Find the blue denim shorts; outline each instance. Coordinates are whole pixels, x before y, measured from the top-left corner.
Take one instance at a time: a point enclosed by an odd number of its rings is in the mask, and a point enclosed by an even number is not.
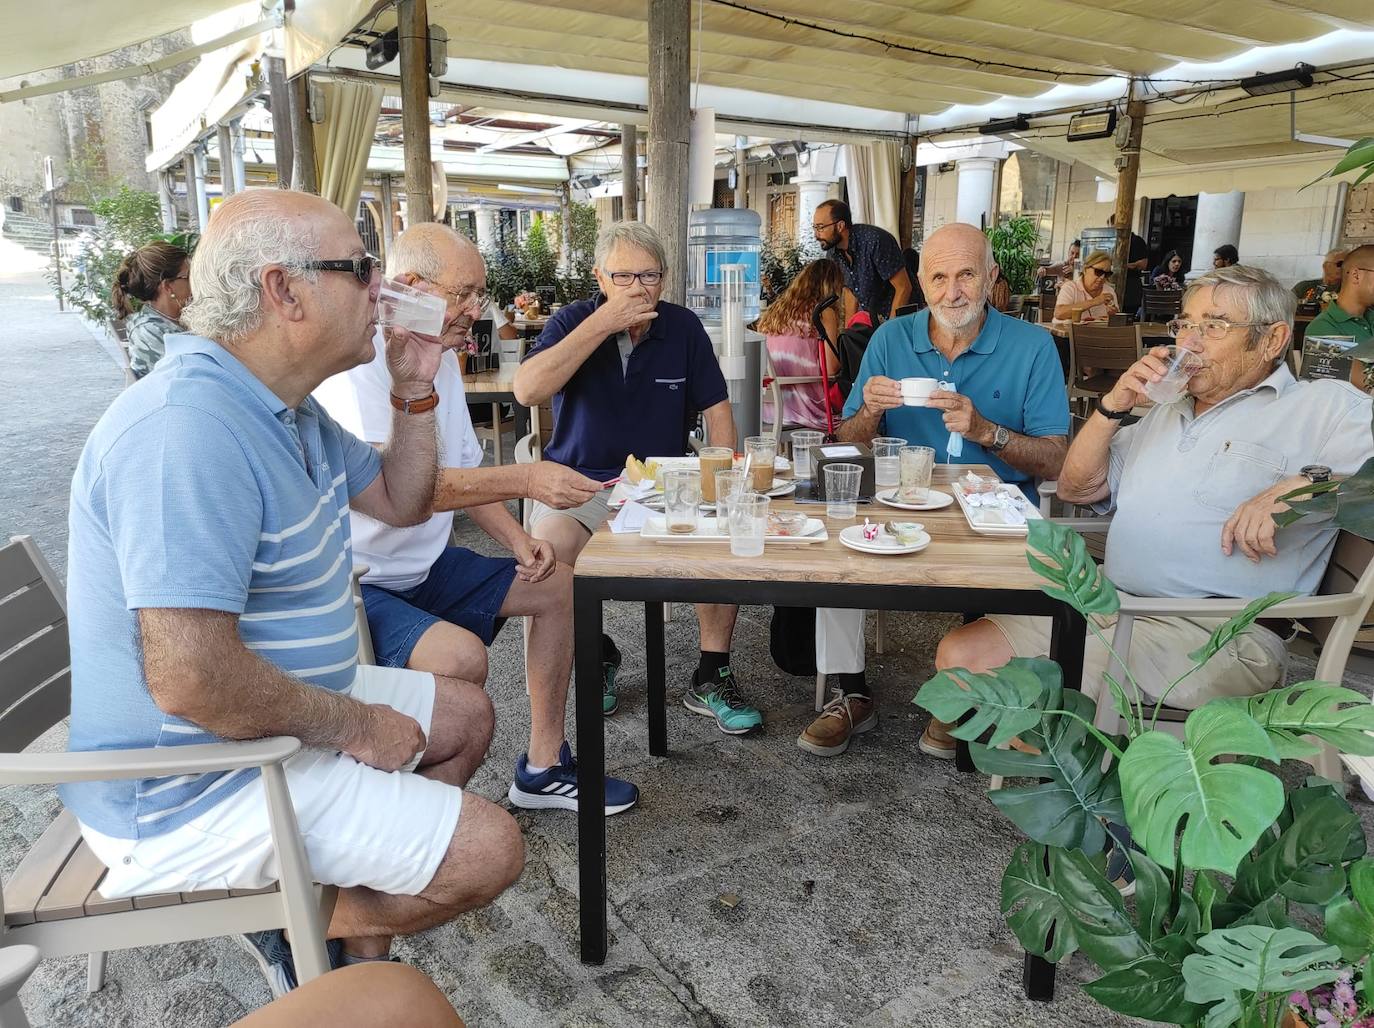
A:
[[[487,557],[465,548],[447,547],[431,568],[426,580],[412,589],[394,592],[380,587],[363,584],[362,592],[376,659],[381,666],[405,667],[419,639],[434,623],[443,620],[469,630],[489,646],[499,628],[499,613],[516,575],[516,561],[512,558]]]

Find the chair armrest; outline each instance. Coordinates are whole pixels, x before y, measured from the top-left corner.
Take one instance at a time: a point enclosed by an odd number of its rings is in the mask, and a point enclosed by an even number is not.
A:
[[[1186,617],[1229,617],[1242,611],[1252,600],[1228,598],[1141,597],[1120,593],[1120,613],[1136,616],[1151,615]],[[1263,613],[1265,618],[1282,617],[1298,618],[1319,617],[1334,617],[1359,612],[1364,598],[1356,594],[1338,594],[1296,597],[1269,608]]]
[[[821,376],[812,376],[790,376],[786,377],[776,376],[771,380],[782,386],[826,382]]]
[[[1111,523],[1111,517],[1106,516],[1095,518],[1091,517],[1085,518],[1058,518],[1050,519],[1056,524],[1066,526],[1078,532],[1101,533],[1107,532]]]
[[[300,750],[302,744],[295,737],[279,736],[243,742],[228,742],[169,747],[53,753],[0,753],[0,785],[54,784],[71,782],[163,777],[265,766],[282,762]]]

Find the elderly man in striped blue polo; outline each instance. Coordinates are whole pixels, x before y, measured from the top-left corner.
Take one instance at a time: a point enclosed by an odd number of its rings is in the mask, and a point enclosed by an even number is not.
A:
[[[417,525],[430,514],[436,473],[435,377],[441,350],[436,340],[389,331],[385,348],[394,414],[389,445],[381,452],[343,431],[309,395],[325,378],[371,359],[379,270],[346,215],[317,196],[258,189],[231,197],[217,210],[194,257],[187,335],[171,336],[165,360],[112,404],[88,439],[72,484],[68,593],[72,667],[71,747],[75,750],[134,748],[289,735],[306,744],[285,770],[314,876],[341,889],[328,931],[335,964],[387,958],[392,934],[418,932],[495,898],[523,868],[522,835],[507,812],[461,789],[486,754],[494,722],[491,703],[480,685],[408,670],[360,666],[351,585],[350,508],[393,525]],[[111,869],[102,886],[106,895],[266,886],[278,877],[261,779],[255,768],[229,772],[67,785],[61,792],[92,850]],[[247,937],[276,994],[295,986],[295,972],[288,941],[277,931]]]

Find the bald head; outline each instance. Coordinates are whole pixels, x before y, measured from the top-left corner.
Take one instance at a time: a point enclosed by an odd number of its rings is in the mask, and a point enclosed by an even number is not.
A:
[[[445,282],[445,271],[480,257],[476,246],[465,237],[442,223],[427,222],[414,225],[403,232],[393,240],[387,263],[387,277],[397,278],[403,275],[412,275],[434,283]]]
[[[921,256],[923,265],[928,258],[935,259],[951,250],[966,254],[970,253],[980,256],[983,270],[989,273],[994,261],[993,252],[990,240],[982,230],[970,224],[956,222],[939,227],[927,237],[923,245]]]
[[[945,329],[956,334],[978,331],[996,270],[990,240],[979,228],[965,223],[951,223],[937,229],[926,239],[921,251],[919,279],[933,319]]]
[[[315,281],[319,274],[305,266],[320,257],[322,242],[350,235],[357,240],[353,225],[338,207],[315,195],[285,190],[260,188],[243,191],[225,200],[214,212],[196,249],[191,270],[192,301],[182,318],[190,330],[227,345],[253,332],[261,325],[261,271],[270,264],[280,265],[291,275]],[[330,257],[348,256],[341,252]]]

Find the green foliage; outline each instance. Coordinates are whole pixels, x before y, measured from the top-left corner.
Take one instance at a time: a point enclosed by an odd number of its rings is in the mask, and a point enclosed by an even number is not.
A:
[[[1366,539],[1374,539],[1374,457],[1364,463],[1353,475],[1342,480],[1313,486],[1303,486],[1280,498],[1284,502],[1293,509],[1274,515],[1274,520],[1281,528],[1309,515],[1330,517],[1337,526]]]
[[[996,225],[988,227],[985,231],[992,244],[994,258],[1013,294],[1024,294],[1033,292],[1036,266],[1035,250],[1038,239],[1038,226],[1032,218],[1019,216],[1002,221]]]
[[[567,273],[556,279],[558,301],[564,303],[591,296],[597,288],[593,273],[595,249],[599,228],[595,205],[573,202],[570,206],[570,251],[565,262]],[[550,233],[561,249],[562,231],[562,211],[552,214]]]
[[[764,243],[760,255],[761,299],[770,304],[788,285],[804,265],[822,257],[822,251],[813,240],[799,245],[790,241],[776,242]]]
[[[1097,1001],[1128,1016],[1204,1028],[1275,1028],[1289,992],[1336,980],[1341,958],[1363,968],[1374,949],[1374,869],[1360,822],[1338,784],[1314,777],[1286,794],[1272,763],[1314,753],[1308,735],[1356,754],[1374,751],[1374,709],[1361,694],[1328,683],[1306,682],[1251,698],[1217,699],[1188,715],[1182,740],[1153,729],[1136,705],[1124,704],[1126,736],[1109,739],[1092,724],[1096,703],[1064,687],[1055,664],[1045,660],[1018,660],[989,674],[947,669],[922,686],[915,701],[945,722],[968,718],[953,734],[967,741],[979,770],[1019,781],[989,794],[992,802],[1032,840],[1018,849],[1003,879],[1002,912],[1025,949],[1057,961],[1081,950],[1103,973],[1083,988]],[[1042,590],[1084,614],[1108,616],[1118,610],[1118,595],[1075,533],[1061,525],[1031,522],[1027,560],[1043,579]],[[1138,885],[1134,908],[1128,907],[1102,873],[1103,822],[1125,825],[1141,849],[1128,852]],[[1195,670],[1226,647],[1265,610],[1287,597],[1277,593],[1256,601],[1223,625],[1192,656]],[[1374,976],[1366,975],[1365,1002],[1374,1007]],[[997,748],[1015,735],[1025,746],[1014,750]]]
[[[536,215],[521,245],[523,264],[534,280],[528,288],[554,284],[556,276],[558,258],[553,246],[549,241],[544,218],[540,215]]]
[[[522,243],[509,239],[501,245],[482,251],[487,269],[487,287],[495,303],[501,308],[511,304],[518,293],[533,290],[542,285],[555,285],[558,302],[565,303],[592,295],[596,287],[592,270],[597,229],[595,210],[591,205],[574,203],[573,208],[570,274],[559,276],[557,244],[562,235],[557,215],[547,221],[537,216]]]
[[[1348,148],[1344,157],[1327,172],[1320,176],[1311,185],[1328,178],[1337,177],[1359,169],[1361,172],[1352,184],[1358,184],[1374,174],[1374,137],[1366,137],[1355,142]]]
[[[189,238],[191,234],[163,235],[158,198],[154,193],[130,189],[122,184],[118,191],[93,201],[90,206],[98,220],[95,228],[84,235],[76,252],[62,261],[62,287],[60,293],[64,301],[93,320],[102,323],[115,320],[116,316],[110,296],[118,266],[129,252],[155,239]],[[56,278],[49,272],[50,281],[56,289]]]

